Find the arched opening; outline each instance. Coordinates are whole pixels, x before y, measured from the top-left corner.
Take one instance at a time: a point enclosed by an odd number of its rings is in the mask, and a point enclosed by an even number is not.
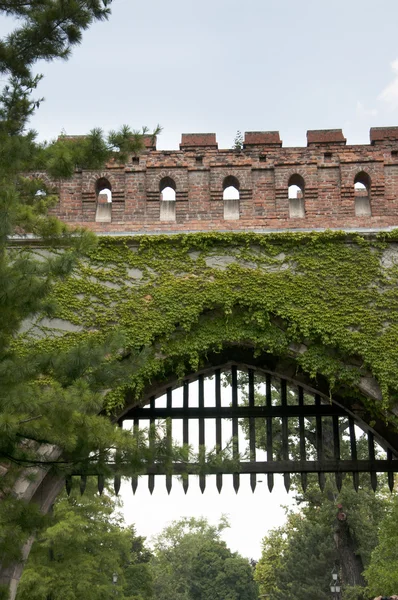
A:
[[[104,223],[111,222],[112,218],[112,190],[111,185],[108,179],[104,178],[101,178],[97,180],[95,187],[96,195],[96,216],[95,218],[96,222],[102,222]]]
[[[362,171],[355,176],[354,183],[355,205],[355,216],[371,216],[370,194],[371,182],[369,175],[366,172]]]
[[[223,186],[224,215],[224,220],[235,220],[239,219],[240,215],[240,192],[239,190],[240,186],[239,182],[237,178],[233,176],[229,176],[224,179]]]
[[[272,491],[275,477],[283,477],[284,488],[289,489],[291,484],[291,473],[299,473],[303,489],[316,477],[321,490],[325,485],[323,468],[335,478],[337,487],[348,484],[356,489],[359,482],[357,468],[371,478],[372,486],[377,487],[376,471],[389,473],[389,484],[394,485],[393,472],[396,464],[393,440],[388,441],[388,428],[364,410],[358,410],[358,394],[330,397],[327,382],[321,377],[314,383],[298,369],[292,371],[286,359],[264,354],[255,355],[248,347],[234,347],[219,353],[209,353],[204,370],[189,372],[182,380],[167,372],[157,381],[151,381],[138,400],[127,406],[117,420],[139,430],[166,418],[165,433],[167,443],[176,435],[176,440],[193,446],[193,452],[197,452],[200,445],[211,452],[216,442],[215,453],[222,451],[232,438],[230,446],[231,460],[227,459],[221,470],[217,461],[200,475],[196,469],[183,478],[179,477],[178,464],[173,474],[155,469],[140,478],[139,488],[148,485],[150,490],[166,483],[167,490],[182,485],[184,492],[198,484],[202,493],[215,477],[218,491],[222,490],[231,478],[235,492],[249,480],[252,490],[264,483]],[[47,473],[48,482],[37,488],[36,495],[45,505],[42,510],[46,513],[62,485],[62,476]],[[347,459],[339,456],[342,445],[351,447],[351,455],[358,444],[367,444],[371,469],[355,456]],[[139,477],[132,477],[133,493],[137,490]],[[394,427],[390,424],[389,429],[396,441]],[[23,567],[21,563],[15,577],[19,577]],[[79,479],[74,477],[74,487],[79,486]],[[386,455],[373,457],[379,450]],[[387,434],[377,430],[381,424]],[[339,468],[333,463],[344,460]],[[356,414],[354,429],[350,425]],[[285,470],[288,462],[292,469]]]
[[[159,184],[160,198],[160,221],[176,221],[176,184],[174,180],[170,177],[166,177],[161,180]]]
[[[298,174],[295,174],[290,177],[288,185],[289,216],[291,218],[305,218],[305,184],[304,180],[302,176]]]

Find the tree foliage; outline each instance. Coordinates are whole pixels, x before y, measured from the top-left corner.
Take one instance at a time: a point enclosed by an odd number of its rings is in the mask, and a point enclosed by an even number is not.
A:
[[[368,566],[365,571],[365,575],[368,585],[370,596],[376,596],[381,594],[386,596],[395,594],[398,590],[398,498],[396,495],[388,507],[387,514],[381,523],[378,535],[378,543],[372,552]]]
[[[143,538],[136,535],[134,528],[125,528],[117,509],[119,503],[106,494],[100,496],[94,493],[93,484],[82,498],[74,494],[68,498],[64,496],[56,503],[53,516],[48,527],[39,537],[35,544],[24,572],[18,592],[17,600],[79,600],[83,597],[87,600],[100,600],[116,595],[121,600],[149,600],[152,596],[151,576],[148,564],[151,554],[145,547]],[[117,583],[113,581],[117,574]]]
[[[121,361],[129,357],[132,370],[143,358],[126,350],[126,340],[121,330],[100,336],[90,336],[62,352],[15,347],[16,336],[27,330],[34,319],[39,319],[38,338],[48,336],[48,325],[56,311],[56,303],[50,297],[53,286],[68,277],[87,251],[97,244],[95,237],[86,231],[70,229],[47,212],[57,200],[57,188],[49,188],[40,177],[26,176],[22,173],[46,171],[59,178],[71,176],[77,166],[97,168],[108,160],[126,160],[126,154],[142,151],[145,129],[137,131],[125,126],[107,136],[98,128],[86,136],[71,138],[63,136],[51,143],[37,143],[35,132],[29,130],[29,119],[42,102],[34,94],[42,76],[35,74],[38,61],[68,58],[73,47],[80,43],[83,32],[95,22],[109,17],[111,0],[9,0],[0,3],[0,15],[12,18],[13,29],[0,43],[0,72],[8,79],[0,93],[0,459],[2,466],[0,520],[0,564],[4,566],[17,559],[22,543],[43,521],[35,506],[25,506],[9,493],[21,469],[30,477],[31,468],[54,466],[64,470],[74,464],[78,469],[88,457],[97,464],[105,462],[117,445],[122,458],[128,453],[134,465],[140,462],[140,452],[146,449],[142,438],[133,440],[129,432],[114,427],[106,415],[101,415],[106,391],[118,383]],[[31,233],[45,241],[46,249],[26,250],[23,241]],[[57,452],[43,452],[56,446]],[[158,450],[164,446],[159,438]]]
[[[154,589],[156,600],[253,600],[257,598],[257,588],[253,579],[252,568],[248,560],[231,551],[221,539],[221,533],[228,525],[224,517],[217,526],[211,526],[206,519],[186,518],[175,522],[164,530],[156,539],[151,565],[154,581]]]
[[[292,484],[300,510],[289,513],[287,525],[269,534],[264,540],[262,557],[256,568],[256,577],[264,593],[268,593],[272,599],[281,600],[286,596],[300,600],[309,597],[328,598],[330,594],[329,584],[333,565],[338,567],[344,590],[343,598],[362,598],[365,586],[363,571],[376,544],[378,528],[388,508],[389,500],[385,477],[381,476],[379,482],[380,488],[376,495],[371,488],[369,475],[361,475],[359,493],[355,492],[351,480],[351,475],[342,475],[342,490],[338,489],[334,475],[325,475],[325,489],[321,491],[315,476],[308,475],[308,487],[302,492],[300,476],[292,476]],[[316,428],[316,419],[306,418],[305,435],[307,458],[317,459]],[[288,420],[289,452],[297,461],[300,457],[299,428],[298,419],[292,418]],[[322,426],[323,450],[325,457],[333,457],[334,442],[332,420],[324,417]],[[278,459],[282,458],[283,450],[282,419],[273,419],[273,454]],[[350,444],[347,419],[339,419],[340,450],[342,458],[350,458]],[[256,424],[256,440],[260,448],[267,449],[267,433],[265,425],[258,420]],[[366,458],[368,450],[366,436],[357,432],[357,452],[359,458]],[[273,404],[281,405],[281,391],[277,379],[271,386]],[[239,379],[243,400],[247,404],[247,374],[241,371]],[[287,386],[287,403],[298,404],[297,389],[293,386]],[[265,401],[258,385],[255,394],[255,403],[263,405]],[[314,404],[314,398],[310,395],[304,394],[304,404]],[[249,437],[249,422],[243,421],[245,436]]]
[[[287,524],[273,531],[264,538],[262,556],[256,567],[255,577],[263,594],[269,594],[270,600],[282,600],[287,596],[293,600],[303,600],[314,597],[327,600],[330,596],[331,571],[335,565],[338,569],[343,586],[343,600],[368,598],[365,579],[358,581],[356,577],[361,576],[364,568],[367,581],[369,582],[370,565],[374,564],[378,555],[377,538],[379,527],[383,527],[384,520],[391,510],[391,503],[396,503],[396,498],[391,499],[385,488],[375,494],[366,480],[362,480],[359,492],[355,492],[349,481],[338,494],[333,481],[328,478],[324,494],[320,492],[315,482],[310,484],[306,493],[299,495],[300,508],[288,514]],[[379,580],[371,590],[379,593],[384,592]],[[396,559],[392,555],[390,569]],[[351,555],[346,559],[348,551]]]

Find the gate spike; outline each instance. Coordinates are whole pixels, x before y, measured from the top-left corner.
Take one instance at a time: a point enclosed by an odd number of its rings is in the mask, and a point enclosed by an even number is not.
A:
[[[80,493],[82,497],[84,493],[86,488],[87,482],[87,477],[88,476],[82,475],[80,479]]]
[[[356,492],[358,492],[359,488],[359,473],[357,472],[353,472],[353,485]]]
[[[239,473],[234,473],[233,476],[233,486],[236,493],[238,493],[240,485],[240,477]]]
[[[301,474],[301,483],[304,494],[305,493],[307,489],[308,483],[307,473],[303,472]]]
[[[199,478],[199,484],[202,495],[204,493],[206,486],[206,476],[204,475],[200,475]]]
[[[70,495],[72,488],[73,483],[72,480],[72,476],[68,475],[65,479],[65,486],[67,495],[70,496]]]
[[[103,475],[98,475],[98,483],[97,481],[98,487],[98,491],[101,496],[102,494],[104,489],[105,479]]]
[[[318,477],[319,487],[321,491],[322,492],[323,492],[325,488],[325,474],[323,473],[318,473]]]
[[[118,495],[120,490],[121,484],[121,476],[119,475],[115,475],[114,478],[114,490],[117,497]]]
[[[222,488],[223,484],[223,478],[222,474],[217,474],[216,477],[216,486],[219,493],[221,493]]]
[[[155,483],[155,478],[154,474],[149,474],[148,477],[148,488],[151,495],[153,494]]]
[[[267,473],[267,481],[269,492],[272,492],[274,485],[274,474],[272,473]]]
[[[131,484],[133,493],[135,495],[138,485],[138,478],[137,476],[133,476],[131,480]]]
[[[371,463],[371,465],[374,469],[376,459],[375,456],[375,450],[374,435],[372,431],[368,431],[368,443],[369,459]],[[374,492],[376,491],[377,487],[377,472],[372,470],[370,474],[371,486]]]
[[[257,477],[255,473],[251,473],[253,474],[250,474],[250,483],[253,494],[256,488],[257,478]]]
[[[183,490],[186,495],[189,487],[189,479],[187,474],[183,479]]]
[[[335,475],[336,486],[339,492],[341,491],[342,487],[342,473],[340,472],[336,472]]]
[[[170,494],[172,487],[172,476],[170,475],[166,475],[166,489],[168,494]]]
[[[388,485],[391,493],[393,492],[394,488],[394,473],[390,471],[388,473]]]
[[[393,492],[395,480],[394,482],[394,472],[392,471],[388,471],[388,485],[391,493]],[[387,449],[387,459],[388,461],[392,461],[393,458],[391,449]]]
[[[284,483],[286,491],[289,493],[291,482],[290,473],[284,473]]]

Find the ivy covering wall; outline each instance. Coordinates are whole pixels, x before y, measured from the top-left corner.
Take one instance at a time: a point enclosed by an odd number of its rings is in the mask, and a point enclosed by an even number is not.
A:
[[[42,319],[19,336],[16,343],[25,350],[64,348],[82,338],[104,336],[111,330],[120,329],[125,337],[123,357],[118,356],[124,371],[122,385],[108,393],[107,406],[111,412],[123,405],[127,389],[132,397],[138,399],[147,385],[172,373],[181,376],[188,370],[198,370],[208,353],[239,344],[248,345],[256,351],[283,357],[292,355],[292,348],[300,348],[295,354],[298,368],[315,378],[318,373],[326,377],[332,391],[343,384],[354,388],[362,375],[370,374],[378,381],[384,399],[377,406],[379,413],[397,402],[398,395],[398,231],[365,237],[341,232],[257,234],[253,233],[207,233],[129,237],[100,237],[96,247],[73,274],[55,289],[56,317],[50,321]],[[38,254],[46,250],[33,248]]]

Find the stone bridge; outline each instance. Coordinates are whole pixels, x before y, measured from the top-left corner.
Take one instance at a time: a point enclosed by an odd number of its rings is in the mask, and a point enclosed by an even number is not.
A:
[[[114,163],[97,172],[77,171],[71,180],[59,182],[59,202],[53,212],[72,225],[84,225],[101,234],[98,243],[69,278],[57,284],[53,294],[59,309],[52,321],[39,316],[36,322],[27,324],[19,339],[34,351],[35,343],[55,351],[71,346],[88,335],[99,336],[120,326],[128,338],[132,357],[126,356],[124,381],[117,390],[113,390],[108,403],[115,421],[165,388],[206,369],[219,368],[228,363],[251,365],[278,373],[301,386],[308,386],[347,410],[370,429],[384,449],[398,456],[398,232],[393,229],[398,226],[398,128],[373,128],[370,146],[347,146],[341,130],[309,131],[307,148],[283,148],[277,132],[246,133],[242,150],[218,150],[214,134],[183,134],[180,151],[157,151],[153,145],[122,167]],[[12,493],[28,502],[37,502],[46,513],[64,482],[50,471],[38,470],[34,479],[21,473]],[[13,599],[23,565],[18,563],[0,571],[0,580],[11,585]],[[49,252],[39,239],[16,239],[11,242],[42,258]],[[135,357],[145,348],[145,361],[135,369]],[[43,447],[42,452],[56,455],[56,448]],[[23,549],[27,556],[31,541]]]

